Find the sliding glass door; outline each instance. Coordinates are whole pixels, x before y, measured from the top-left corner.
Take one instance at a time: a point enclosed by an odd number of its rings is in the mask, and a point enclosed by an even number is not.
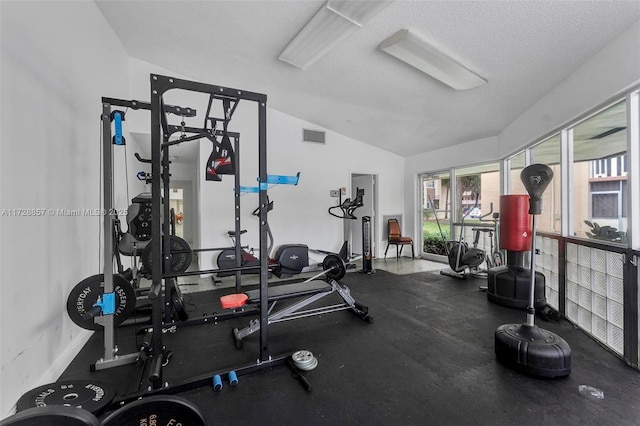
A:
[[[439,256],[446,256],[445,241],[450,239],[451,199],[451,183],[449,170],[444,172],[432,173],[420,177],[421,186],[422,230],[423,241],[422,246],[422,257],[438,260],[447,260]]]

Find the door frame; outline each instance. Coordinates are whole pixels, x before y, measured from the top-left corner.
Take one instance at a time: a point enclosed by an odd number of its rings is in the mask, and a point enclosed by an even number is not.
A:
[[[362,216],[371,216],[371,234],[372,244],[371,251],[373,258],[377,257],[377,251],[379,246],[378,241],[379,234],[377,217],[378,205],[378,175],[371,173],[352,173],[350,178],[351,188],[350,188],[352,197],[355,196],[356,190],[358,186],[358,181],[368,178],[370,181],[370,187],[365,187],[365,195],[363,199],[363,206],[354,214],[360,219],[351,224],[350,246],[351,254],[354,252],[354,247],[358,247],[358,255],[362,250],[362,244],[361,240],[362,232]]]

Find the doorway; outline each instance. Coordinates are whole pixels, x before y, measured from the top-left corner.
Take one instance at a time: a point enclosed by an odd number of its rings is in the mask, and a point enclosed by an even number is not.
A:
[[[362,227],[362,216],[369,216],[371,219],[371,241],[372,239],[371,252],[374,258],[376,257],[377,249],[377,222],[376,218],[377,202],[377,175],[371,174],[351,174],[351,193],[353,197],[356,193],[358,188],[364,189],[363,206],[355,211],[355,215],[359,220],[352,220],[350,224],[351,244],[351,249],[352,255],[358,256],[363,254]]]
[[[449,171],[442,171],[442,172],[420,175],[421,199],[421,207],[422,211],[421,220],[422,237],[421,252],[422,257],[428,259],[438,261],[446,261],[447,249],[444,242],[452,238],[450,229],[451,215],[451,183]]]
[[[193,247],[195,228],[193,186],[191,181],[172,180],[169,192],[170,208],[173,208],[176,215],[176,235],[184,239]]]
[[[179,188],[170,188],[170,209],[172,209],[174,214],[175,224],[175,235],[184,239],[184,193],[183,189]]]

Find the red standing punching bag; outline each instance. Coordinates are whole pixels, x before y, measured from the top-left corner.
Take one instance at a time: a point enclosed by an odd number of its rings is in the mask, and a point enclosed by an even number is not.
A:
[[[530,250],[532,240],[531,217],[528,213],[529,207],[529,195],[502,195],[500,198],[500,248],[508,251],[517,252],[525,252]]]
[[[507,251],[506,256],[506,265],[492,268],[488,271],[488,279],[487,294],[488,300],[501,305],[519,308],[527,308],[529,300],[530,278],[530,272],[525,266],[525,253],[531,251],[532,235],[532,217],[529,213],[529,195],[501,195],[500,200],[500,248]],[[546,304],[543,273],[536,272],[535,299],[535,308],[542,309]]]

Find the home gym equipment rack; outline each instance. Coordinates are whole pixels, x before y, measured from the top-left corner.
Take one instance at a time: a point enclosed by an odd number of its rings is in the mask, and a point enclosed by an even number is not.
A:
[[[20,419],[47,422],[55,419],[78,420],[97,424],[97,419],[88,411],[56,404],[68,405],[69,400],[84,399],[100,400],[100,410],[107,406],[114,410],[101,424],[118,425],[133,419],[152,416],[181,424],[205,425],[204,419],[195,406],[171,394],[214,383],[214,390],[220,390],[223,378],[233,385],[238,383],[238,376],[282,364],[287,364],[309,391],[311,386],[291,362],[291,354],[270,355],[268,346],[267,275],[269,261],[266,246],[268,199],[266,193],[270,184],[297,184],[300,176],[276,176],[266,174],[266,95],[171,78],[151,74],[151,103],[102,97],[101,134],[103,193],[104,273],[89,277],[103,286],[96,302],[91,301],[84,321],[92,321],[104,329],[104,356],[90,367],[92,371],[110,368],[145,360],[141,373],[141,384],[149,365],[149,387],[141,386],[135,393],[113,398],[114,391],[91,382],[57,383],[46,385],[47,389],[57,385],[60,390],[52,399],[50,405],[35,412],[26,411],[15,416]],[[260,358],[253,363],[230,370],[204,374],[171,386],[163,380],[163,366],[168,362],[171,352],[166,350],[162,342],[163,333],[174,325],[172,314],[173,297],[179,293],[177,277],[221,271],[217,270],[186,272],[186,268],[177,270],[172,267],[172,256],[187,253],[222,250],[217,248],[191,250],[186,242],[175,251],[170,240],[173,216],[169,204],[162,201],[161,182],[166,195],[169,191],[170,175],[169,147],[183,142],[194,141],[205,137],[214,142],[214,153],[219,152],[219,147],[230,147],[229,136],[235,139],[234,157],[239,154],[239,134],[227,131],[227,126],[240,99],[257,102],[259,127],[258,142],[259,167],[258,188],[248,190],[259,194],[260,242],[260,278],[259,299],[261,306],[252,312],[241,309],[188,324],[205,323],[210,319],[224,319],[258,311],[260,315]],[[152,184],[151,201],[151,239],[148,244],[150,255],[144,268],[150,269],[152,282],[148,295],[152,305],[152,328],[148,330],[140,352],[117,356],[118,349],[115,344],[116,302],[119,295],[114,292],[115,280],[131,280],[131,274],[124,278],[117,248],[119,221],[114,213],[113,168],[113,145],[126,145],[121,129],[126,113],[113,107],[150,110],[151,114],[151,159],[143,159],[136,152],[135,157],[140,161],[151,165],[151,173],[139,172],[138,178]],[[196,117],[195,109],[163,104],[162,95],[172,88],[211,95],[203,128],[186,128],[183,117]],[[239,196],[248,189],[240,186],[238,161],[233,161],[234,168],[219,174],[235,174],[236,229],[240,232],[239,215]],[[215,98],[222,100],[225,114],[223,119],[208,117]],[[167,120],[168,113],[183,116],[180,126],[170,125]],[[240,291],[240,274],[244,267],[225,269],[237,272],[236,291]],[[326,273],[337,274],[335,265],[327,265]],[[177,140],[169,141],[171,135],[181,131],[181,137]],[[81,397],[75,392],[76,388],[89,389]],[[217,122],[223,122],[224,131],[215,130]],[[114,272],[114,260],[118,262],[118,273]],[[235,248],[237,254],[241,248],[239,240]],[[216,136],[223,136],[223,141],[219,145]],[[112,122],[115,123],[115,135],[112,135]]]
[[[268,179],[267,170],[266,95],[159,75],[151,74],[151,138],[152,210],[153,214],[151,240],[153,264],[151,274],[152,282],[149,297],[153,304],[152,326],[153,332],[151,338],[151,366],[149,376],[154,391],[162,393],[173,393],[211,383],[212,377],[219,376],[228,376],[230,372],[240,375],[285,363],[291,354],[287,354],[274,356],[270,354],[268,342],[268,303],[267,299],[269,259],[267,253],[267,200]],[[234,103],[225,113],[225,126],[240,100],[256,102],[258,107],[258,168],[260,284],[260,355],[255,363],[219,373],[208,373],[171,388],[162,378],[162,365],[165,360],[165,349],[162,343],[162,301],[159,297],[162,291],[163,280],[172,278],[163,276],[163,263],[165,272],[169,270],[170,252],[167,240],[161,240],[161,178],[169,180],[166,175],[168,156],[163,160],[163,150],[172,144],[168,139],[170,131],[167,120],[163,96],[167,91],[175,89],[210,95],[210,104],[215,99]],[[207,132],[208,110],[204,128],[199,133]],[[240,185],[236,185],[236,198],[239,197]],[[127,400],[136,399],[137,395],[127,397]],[[168,222],[163,226],[168,229]],[[164,241],[162,248],[159,241]]]
[[[235,235],[240,235],[242,230],[240,218],[241,212],[241,196],[247,193],[260,193],[261,187],[266,191],[269,187],[262,185],[249,187],[240,185],[240,134],[235,132],[216,130],[212,130],[210,135],[206,129],[208,121],[226,121],[225,127],[231,119],[237,103],[225,113],[225,118],[221,119],[209,117],[205,118],[204,128],[200,128],[181,125],[166,125],[166,140],[175,133],[190,134],[194,135],[172,141],[162,143],[162,162],[164,170],[163,180],[164,193],[168,193],[170,189],[170,180],[167,173],[169,166],[169,147],[177,144],[196,140],[203,137],[210,138],[211,134],[218,136],[226,135],[234,140],[234,158],[233,162],[235,167],[234,180],[234,210],[235,214],[234,227]],[[165,313],[161,331],[174,330],[180,327],[214,323],[241,316],[258,314],[259,308],[257,304],[243,307],[233,310],[189,319],[173,320],[168,309],[172,303],[170,291],[165,291]],[[243,249],[239,238],[235,238],[235,244],[232,248],[235,252],[236,266],[225,268],[223,272],[232,272],[235,276],[235,293],[240,293],[242,288],[241,277],[243,272],[259,269],[259,266],[242,266],[241,253]],[[171,288],[178,289],[178,285],[170,284],[179,277],[212,274],[215,283],[215,274],[223,271],[223,269],[213,269],[189,271],[163,274],[163,278],[168,281]],[[274,175],[267,174],[266,184],[274,186],[283,184],[292,185],[298,185],[300,177],[300,172],[293,176]],[[191,252],[199,252],[218,251],[226,248],[208,248],[192,249]],[[207,110],[207,116],[210,112],[213,98],[218,98],[212,95]],[[268,221],[263,221],[264,225],[269,239],[269,231]],[[181,252],[171,251],[169,255],[178,254]],[[269,201],[267,197],[267,214],[269,209]],[[259,214],[260,206],[255,211]],[[226,95],[222,99],[229,99]],[[167,253],[164,248],[162,253]],[[269,252],[267,248],[267,260]],[[167,210],[168,206],[163,206]],[[164,234],[167,229],[163,229]]]
[[[105,237],[104,248],[104,290],[99,299],[100,310],[94,321],[104,326],[105,355],[91,369],[100,370],[145,360],[141,372],[140,386],[136,392],[118,397],[112,404],[114,408],[143,397],[171,394],[193,388],[211,384],[212,379],[237,381],[237,376],[286,363],[292,354],[271,355],[268,346],[269,305],[268,292],[269,259],[268,254],[268,191],[270,185],[299,183],[300,172],[295,176],[267,175],[266,130],[266,95],[157,75],[151,74],[151,99],[149,103],[108,98],[102,98],[104,205],[106,211],[113,210],[113,145],[124,145],[121,124],[124,119],[124,111],[112,111],[113,107],[150,110],[151,114],[151,159],[143,159],[136,153],[137,160],[151,165],[151,174],[144,173],[143,179],[151,186],[151,208],[150,241],[145,249],[149,253],[146,268],[152,282],[147,296],[152,305],[151,322],[139,352],[134,354],[119,355],[114,342],[115,330],[113,311],[114,299],[114,272],[115,240]],[[168,203],[163,203],[162,193],[169,193],[170,177],[169,148],[177,144],[206,138],[214,142],[214,151],[219,153],[216,136],[222,136],[233,153],[234,169],[224,174],[235,174],[235,187],[236,232],[240,233],[239,213],[241,193],[253,192],[259,195],[258,215],[260,230],[259,263],[260,281],[259,292],[253,307],[240,308],[221,314],[190,320],[182,317],[176,322],[172,316],[173,297],[179,296],[177,277],[220,272],[222,270],[176,271],[171,268],[172,257],[183,253],[174,251],[168,238],[162,237],[170,235],[170,208]],[[170,385],[163,379],[163,368],[172,353],[163,346],[163,333],[178,326],[208,323],[239,316],[259,313],[260,355],[254,363],[225,371],[208,373]],[[228,132],[227,126],[240,100],[256,102],[258,107],[258,187],[242,187],[239,181],[239,134]],[[163,100],[164,93],[174,89],[209,95],[209,103],[203,127],[186,127],[184,117],[196,117],[195,109],[168,105]],[[224,118],[209,117],[214,100],[223,101]],[[341,261],[339,265],[326,265],[325,273],[344,275],[345,264]],[[104,221],[105,235],[111,236],[117,218],[107,215]],[[241,291],[240,274],[245,268],[238,263],[237,267],[223,270],[236,272],[236,293]],[[168,114],[182,115],[183,119],[179,126],[168,123]],[[187,245],[189,253],[219,250],[202,248],[193,250]],[[112,137],[111,121],[116,121],[116,136]],[[171,135],[181,132],[180,138],[170,140]],[[235,248],[238,255],[242,247],[238,240]],[[216,130],[218,122],[223,124],[224,131]],[[235,150],[230,144],[228,137],[234,138]],[[148,377],[148,386],[143,380]]]
[[[104,356],[91,366],[91,370],[100,370],[136,362],[140,353],[117,355],[118,349],[115,343],[114,301],[113,291],[114,283],[112,266],[115,249],[114,242],[107,238],[104,245],[105,261],[104,291],[98,303],[101,305],[99,315],[95,316],[95,322],[104,327]],[[114,108],[140,109],[151,111],[151,103],[103,97],[102,101],[103,111],[102,117],[104,204],[104,211],[113,211],[113,177],[112,173],[113,163],[113,145],[124,145],[121,124],[124,119],[124,113]],[[176,323],[171,316],[172,296],[179,290],[175,280],[178,276],[191,275],[187,273],[182,275],[168,275],[165,284],[163,330],[175,328],[176,324],[189,325],[218,321],[232,317],[256,313],[258,308],[235,311],[189,321],[184,318]],[[198,139],[209,135],[204,133],[206,129],[166,124],[165,131],[166,141],[175,132],[191,133],[196,135],[162,144],[162,171],[161,177],[165,193],[169,191],[169,162],[168,148],[173,145]],[[163,105],[164,113],[178,115],[184,117],[196,117],[196,110],[192,108],[168,105]],[[108,214],[105,218],[104,229],[111,235],[115,219]],[[234,139],[236,156],[239,151],[239,133],[227,132],[228,136]],[[143,158],[136,152],[135,157],[142,163],[152,164],[152,160]],[[239,198],[240,192],[236,190],[236,211],[239,210]],[[236,287],[238,292],[241,284],[238,270],[236,281]],[[144,176],[152,184],[154,179],[152,173]],[[218,250],[214,249],[195,249],[190,251],[195,252]],[[224,133],[219,130],[211,131],[215,136],[220,136]],[[115,122],[115,133],[112,137],[111,121]],[[236,188],[239,187],[239,176],[236,172]],[[181,254],[164,249],[164,253]],[[164,217],[170,217],[169,212],[164,211]],[[163,228],[163,234],[168,235],[168,230]],[[230,119],[231,113],[224,118]],[[158,220],[157,216],[152,220]],[[164,209],[168,210],[167,204]]]
[[[113,107],[120,107],[135,110],[151,110],[151,104],[134,100],[125,100],[102,97],[102,129],[103,209],[106,213],[103,218],[104,243],[103,247],[104,261],[104,289],[103,294],[99,302],[102,315],[95,316],[94,320],[103,326],[104,354],[90,369],[95,370],[100,370],[136,362],[139,354],[135,353],[123,355],[118,355],[118,349],[115,343],[115,325],[113,312],[115,307],[114,280],[113,276],[114,242],[111,238],[115,223],[115,216],[109,214],[114,210],[113,199],[113,145],[125,145],[120,123],[124,119],[122,111],[114,110]],[[192,117],[196,115],[196,111],[192,108],[168,105],[164,106],[166,112]],[[112,137],[111,125],[112,119],[116,123],[115,133]],[[158,216],[153,220],[159,220]]]

